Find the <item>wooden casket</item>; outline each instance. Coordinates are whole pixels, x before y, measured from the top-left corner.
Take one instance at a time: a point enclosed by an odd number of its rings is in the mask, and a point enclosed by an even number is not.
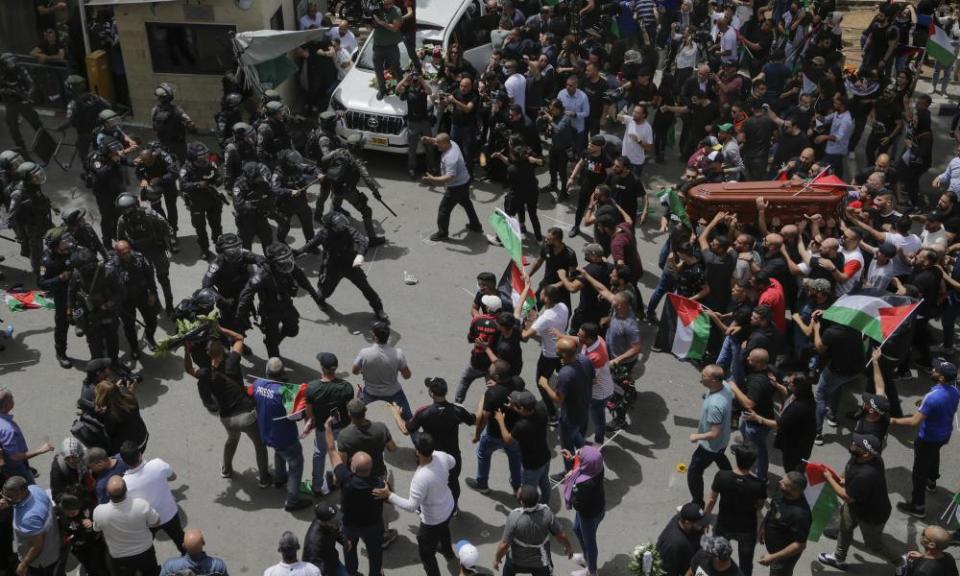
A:
[[[690,188],[684,201],[686,210],[693,223],[702,218],[708,221],[719,211],[735,213],[739,221],[746,224],[757,223],[756,198],[762,196],[768,204],[766,214],[768,221],[777,218],[783,224],[801,221],[805,215],[820,214],[825,217],[837,215],[841,209],[843,200],[847,193],[847,186],[830,183],[796,184],[787,181],[758,181],[754,182],[732,182],[703,184]]]

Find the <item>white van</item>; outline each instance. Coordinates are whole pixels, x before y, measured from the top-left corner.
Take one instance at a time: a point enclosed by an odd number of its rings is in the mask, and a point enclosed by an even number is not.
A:
[[[367,148],[397,153],[407,153],[406,104],[393,94],[378,101],[373,59],[372,35],[363,45],[356,56],[354,64],[332,94],[330,106],[342,116],[337,125],[337,135],[343,139],[356,132],[364,136]],[[460,43],[465,59],[478,70],[484,69],[492,51],[489,39],[489,29],[481,29],[480,17],[486,12],[482,0],[417,0],[417,46],[431,48],[440,44],[445,55],[450,43]],[[400,43],[401,69],[406,71],[410,63],[405,47]],[[432,65],[428,58],[424,65],[425,71],[430,73]]]

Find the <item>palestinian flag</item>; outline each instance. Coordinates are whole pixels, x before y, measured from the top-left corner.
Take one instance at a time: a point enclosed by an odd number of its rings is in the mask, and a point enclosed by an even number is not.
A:
[[[824,319],[855,329],[878,343],[883,343],[915,311],[919,304],[916,300],[882,291],[868,289],[840,297],[823,314]]]
[[[306,409],[306,383],[297,384],[281,382],[249,375],[246,375],[247,379],[253,381],[247,384],[247,394],[252,397],[254,394],[255,386],[257,381],[263,381],[280,385],[280,392],[282,397],[282,401],[287,413],[286,419],[297,420]]]
[[[45,292],[37,291],[16,292],[0,291],[9,309],[14,312],[40,308],[55,309],[54,301],[46,296]]]
[[[669,209],[671,213],[678,217],[685,226],[690,227],[690,222],[683,203],[674,188],[670,187],[663,189],[657,194],[661,204]]]
[[[515,262],[511,260],[500,278],[498,285],[498,291],[502,294],[509,297],[513,305],[514,311],[519,303],[520,297],[524,287],[524,281],[521,269]],[[536,295],[531,292],[527,297],[523,309],[524,314],[536,306]],[[527,262],[525,257],[521,262],[525,266]]]
[[[931,17],[929,34],[926,45],[926,49],[927,53],[939,62],[942,66],[947,67],[951,66],[955,59],[955,50],[949,35],[941,28],[937,26]]]
[[[502,294],[510,296],[515,310],[524,287],[524,281],[522,271],[527,262],[523,255],[522,238],[518,219],[508,216],[502,209],[498,209],[489,217],[489,222],[501,244],[507,251],[511,259],[500,279],[498,285],[498,289]],[[530,294],[524,305],[524,313],[535,306],[535,294]]]
[[[809,541],[819,541],[824,529],[831,519],[840,502],[833,489],[826,480],[826,474],[834,472],[830,467],[822,463],[814,462],[807,462],[805,468],[805,473],[807,481],[807,487],[803,493],[811,510],[812,520],[807,539]]]
[[[704,308],[701,304],[688,298],[670,293],[665,305],[656,339],[656,348],[664,351],[669,350],[677,357],[683,359],[699,359],[703,357],[709,337],[711,321]]]

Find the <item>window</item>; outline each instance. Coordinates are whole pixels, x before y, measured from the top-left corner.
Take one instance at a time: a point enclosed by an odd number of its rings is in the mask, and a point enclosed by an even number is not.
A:
[[[146,29],[154,73],[206,75],[220,75],[237,67],[233,50],[232,37],[237,27],[230,25],[155,23],[146,23]]]

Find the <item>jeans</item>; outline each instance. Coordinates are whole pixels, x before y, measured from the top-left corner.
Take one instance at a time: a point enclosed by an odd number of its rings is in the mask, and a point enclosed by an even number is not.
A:
[[[605,516],[602,512],[598,515],[593,517],[584,517],[577,511],[573,526],[573,530],[581,546],[584,558],[587,564],[587,569],[590,574],[595,574],[597,571],[598,549],[597,534],[599,525]]]
[[[593,423],[594,431],[594,443],[598,444],[602,444],[604,440],[606,418],[606,406],[610,396],[602,399],[591,399],[589,409],[590,419]]]
[[[386,84],[384,76],[385,69],[389,68],[394,78],[402,78],[402,73],[400,69],[400,54],[398,45],[392,45],[388,46],[374,46],[373,51],[373,62],[378,85],[378,89],[381,93],[386,91]]]
[[[402,389],[396,393],[388,396],[375,396],[368,393],[366,387],[362,387],[360,391],[359,398],[366,406],[377,401],[383,401],[389,403],[396,403],[401,407],[402,417],[405,421],[409,421],[413,416],[408,400]]]
[[[582,428],[579,424],[573,424],[562,418],[559,421],[559,437],[561,448],[568,450],[571,454],[584,445],[584,440]],[[564,464],[565,470],[569,471],[572,467],[573,463],[564,459]]]
[[[304,468],[304,458],[302,444],[298,441],[285,448],[274,448],[274,469],[276,477],[275,481],[279,483],[285,480],[287,491],[285,505],[294,505],[300,500],[299,492]]]
[[[491,462],[491,457],[494,452],[501,449],[506,453],[510,472],[510,484],[515,492],[521,484],[521,455],[519,446],[515,443],[506,444],[499,438],[494,438],[485,430],[481,435],[477,449],[477,458],[478,466],[476,480],[480,486],[487,486]]]
[[[522,468],[521,473],[521,485],[536,486],[539,490],[541,503],[549,505],[552,489],[551,482],[549,476],[549,462],[540,467],[533,469]]]
[[[724,533],[718,530],[717,534],[726,538],[730,541],[736,540],[738,543],[738,561],[740,569],[744,576],[752,576],[754,554],[757,542],[757,536],[756,532],[744,533]]]
[[[315,433],[315,442],[313,454],[312,477],[312,491],[315,493],[320,493],[324,482],[326,457],[327,457],[327,451],[324,433],[318,429]],[[339,435],[340,429],[334,428],[333,432],[335,440]]]
[[[823,421],[828,412],[835,415],[838,408],[840,390],[843,386],[856,380],[858,374],[847,376],[842,376],[834,374],[828,365],[822,372],[815,392],[816,408],[816,430],[818,435],[822,433]]]
[[[233,469],[233,459],[242,433],[249,437],[254,446],[256,457],[259,479],[262,481],[269,478],[269,471],[267,449],[262,441],[257,423],[257,417],[254,409],[247,412],[238,413],[230,416],[221,416],[220,420],[227,433],[227,438],[224,444],[223,451],[222,467],[225,472],[232,473]]]
[[[945,94],[950,80],[950,77],[954,64],[947,66],[943,66],[939,61],[935,60],[931,84],[936,91],[938,80],[941,82],[940,91]]]
[[[845,562],[853,536],[854,529],[859,527],[867,549],[885,559],[891,559],[895,557],[886,551],[882,540],[884,524],[877,524],[867,523],[860,519],[847,504],[842,504],[840,508],[840,521],[835,552],[835,556],[840,562]]]
[[[674,290],[676,278],[670,273],[664,270],[661,275],[648,303],[646,314],[649,319],[656,318],[656,310],[662,298]]]
[[[693,501],[703,506],[704,502],[703,494],[704,488],[703,476],[706,469],[710,464],[715,463],[720,470],[731,470],[731,465],[725,453],[725,449],[718,452],[711,452],[699,444],[691,458],[687,473],[687,481],[689,490]]]
[[[754,471],[756,476],[761,480],[766,481],[769,467],[769,457],[767,444],[767,440],[771,429],[757,423],[746,421],[741,414],[739,428],[741,433],[745,439],[751,443],[756,451],[757,457]]]
[[[441,576],[435,553],[440,552],[446,556],[453,554],[449,524],[450,517],[442,523],[435,525],[420,524],[417,535],[418,552],[426,576]]]
[[[157,561],[155,549],[152,545],[149,549],[137,555],[121,558],[110,558],[111,572],[114,576],[135,576],[138,571],[141,576],[156,576],[160,573],[160,568]]]
[[[504,557],[504,562],[500,576],[514,576],[517,574],[529,574],[532,576],[552,576],[552,572],[551,567],[547,566],[535,567],[524,567],[515,565],[509,553]]]
[[[356,574],[359,568],[358,547],[358,541],[362,540],[366,549],[368,558],[368,575],[373,576],[380,576],[382,571],[382,546],[384,527],[381,521],[368,526],[354,527],[341,526],[342,533],[349,541],[351,545],[349,550],[345,549],[344,553],[345,565],[349,574]]]
[[[443,235],[448,235],[449,231],[449,227],[450,217],[454,208],[459,205],[463,207],[467,215],[469,226],[480,229],[483,225],[480,221],[470,197],[470,192],[469,183],[458,186],[451,186],[447,187],[442,198],[439,206],[437,220],[438,232]]]
[[[451,127],[450,138],[460,147],[467,170],[472,176],[473,172],[473,163],[475,158],[477,147],[477,130],[475,125],[463,125],[453,124]]]
[[[465,400],[469,388],[475,380],[486,377],[486,371],[475,368],[468,364],[465,368],[463,372],[455,393],[455,403],[462,404]]]
[[[725,336],[719,353],[716,360],[717,365],[724,369],[724,373],[727,378],[737,379],[733,375],[731,367],[735,362],[737,357],[742,355],[740,345],[732,336]]]
[[[936,442],[930,442],[917,437],[914,444],[914,459],[912,471],[912,481],[913,485],[911,502],[916,508],[925,509],[926,487],[927,483],[931,481],[935,482],[939,478],[940,460],[940,450],[948,441]]]

